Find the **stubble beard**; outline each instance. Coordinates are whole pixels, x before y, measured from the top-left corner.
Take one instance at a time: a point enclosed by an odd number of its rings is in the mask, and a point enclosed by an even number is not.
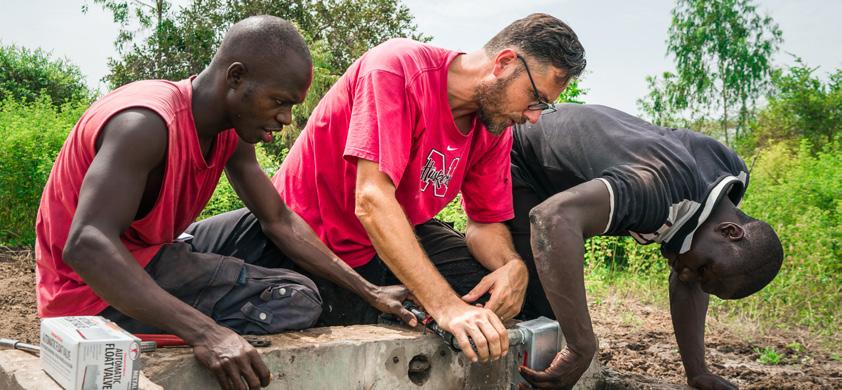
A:
[[[502,114],[502,109],[503,103],[506,99],[505,92],[506,87],[513,81],[517,73],[515,73],[506,78],[493,83],[482,84],[475,89],[475,99],[479,102],[478,118],[492,135],[501,135],[508,127],[509,118]]]

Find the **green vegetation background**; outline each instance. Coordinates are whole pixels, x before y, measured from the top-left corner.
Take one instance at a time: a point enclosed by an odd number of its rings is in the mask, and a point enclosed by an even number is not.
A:
[[[815,334],[830,337],[840,332],[840,306],[842,295],[842,220],[842,148],[839,130],[842,126],[842,68],[823,78],[818,76],[815,69],[799,61],[794,67],[774,70],[763,108],[752,111],[740,136],[730,142],[751,168],[751,182],[741,207],[750,215],[767,221],[776,229],[783,243],[786,258],[780,274],[768,287],[751,297],[738,301],[713,300],[711,314],[758,320],[767,325],[783,327],[794,326],[805,327]],[[35,219],[41,192],[48,178],[54,159],[70,130],[96,95],[85,86],[79,69],[65,60],[51,58],[49,53],[12,46],[0,47],[0,174],[0,246],[33,246]],[[586,243],[586,263],[589,291],[596,292],[609,287],[631,289],[663,304],[666,300],[668,268],[655,245],[642,246],[627,238],[597,237]],[[309,38],[314,56],[316,77],[308,99],[297,111],[294,125],[275,143],[259,148],[259,158],[269,176],[274,173],[317,102],[339,75],[349,59],[365,47],[343,52],[324,40]],[[201,218],[242,207],[242,203],[223,177]],[[457,198],[438,216],[464,230],[465,218]],[[111,81],[124,79],[133,57],[125,55],[120,61],[112,60]],[[720,122],[696,119],[690,126],[716,136]],[[414,33],[414,25],[408,22],[380,35],[373,34],[373,41],[392,35]],[[578,83],[571,86],[561,100],[580,102],[583,91]],[[175,75],[189,74],[193,71],[188,66]],[[377,4],[394,7],[395,2],[384,1]],[[133,55],[145,48],[134,47]]]

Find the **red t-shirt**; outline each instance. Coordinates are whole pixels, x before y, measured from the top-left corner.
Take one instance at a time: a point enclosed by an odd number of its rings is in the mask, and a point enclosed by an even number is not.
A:
[[[95,156],[95,143],[99,132],[114,115],[129,108],[140,107],[152,110],[162,117],[168,127],[168,146],[164,180],[155,204],[145,217],[132,223],[119,238],[141,266],[145,267],[163,244],[173,241],[200,213],[212,194],[226,162],[235,149],[238,139],[234,130],[226,130],[217,136],[208,161],[203,157],[196,130],[191,107],[192,85],[190,79],[176,82],[158,80],[135,82],[122,87],[101,98],[85,112],[69,135],[58,155],[43,193],[36,221],[36,287],[39,317],[97,314],[108,306],[61,258],[77,206],[82,181]]]
[[[434,218],[461,190],[466,213],[473,221],[488,223],[504,221],[513,217],[510,174],[511,129],[507,129],[501,136],[493,136],[476,117],[467,136],[456,127],[448,100],[447,81],[448,65],[459,53],[404,39],[392,39],[370,50],[353,64],[323,98],[312,114],[306,126],[273,179],[273,183],[288,206],[302,217],[334,252],[352,267],[362,266],[374,257],[375,251],[363,227],[355,215],[356,158],[378,162],[380,169],[396,184],[396,198],[413,226]]]

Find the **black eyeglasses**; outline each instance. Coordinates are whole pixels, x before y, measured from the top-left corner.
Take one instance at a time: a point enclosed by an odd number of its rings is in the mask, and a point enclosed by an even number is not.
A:
[[[542,115],[554,112],[557,110],[554,104],[546,101],[539,95],[537,88],[531,75],[531,73],[525,60],[520,54],[517,54],[517,58],[521,60],[526,70],[527,74],[532,86],[535,99],[536,99],[537,103],[533,103],[527,106],[527,110],[537,111],[541,111]]]

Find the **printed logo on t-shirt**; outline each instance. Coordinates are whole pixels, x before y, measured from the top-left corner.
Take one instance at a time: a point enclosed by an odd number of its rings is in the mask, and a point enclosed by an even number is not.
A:
[[[424,193],[431,183],[433,184],[433,194],[437,197],[445,197],[447,192],[449,183],[461,158],[456,158],[452,159],[449,166],[446,165],[446,159],[444,154],[432,148],[422,169],[420,178],[422,185],[420,190]]]

